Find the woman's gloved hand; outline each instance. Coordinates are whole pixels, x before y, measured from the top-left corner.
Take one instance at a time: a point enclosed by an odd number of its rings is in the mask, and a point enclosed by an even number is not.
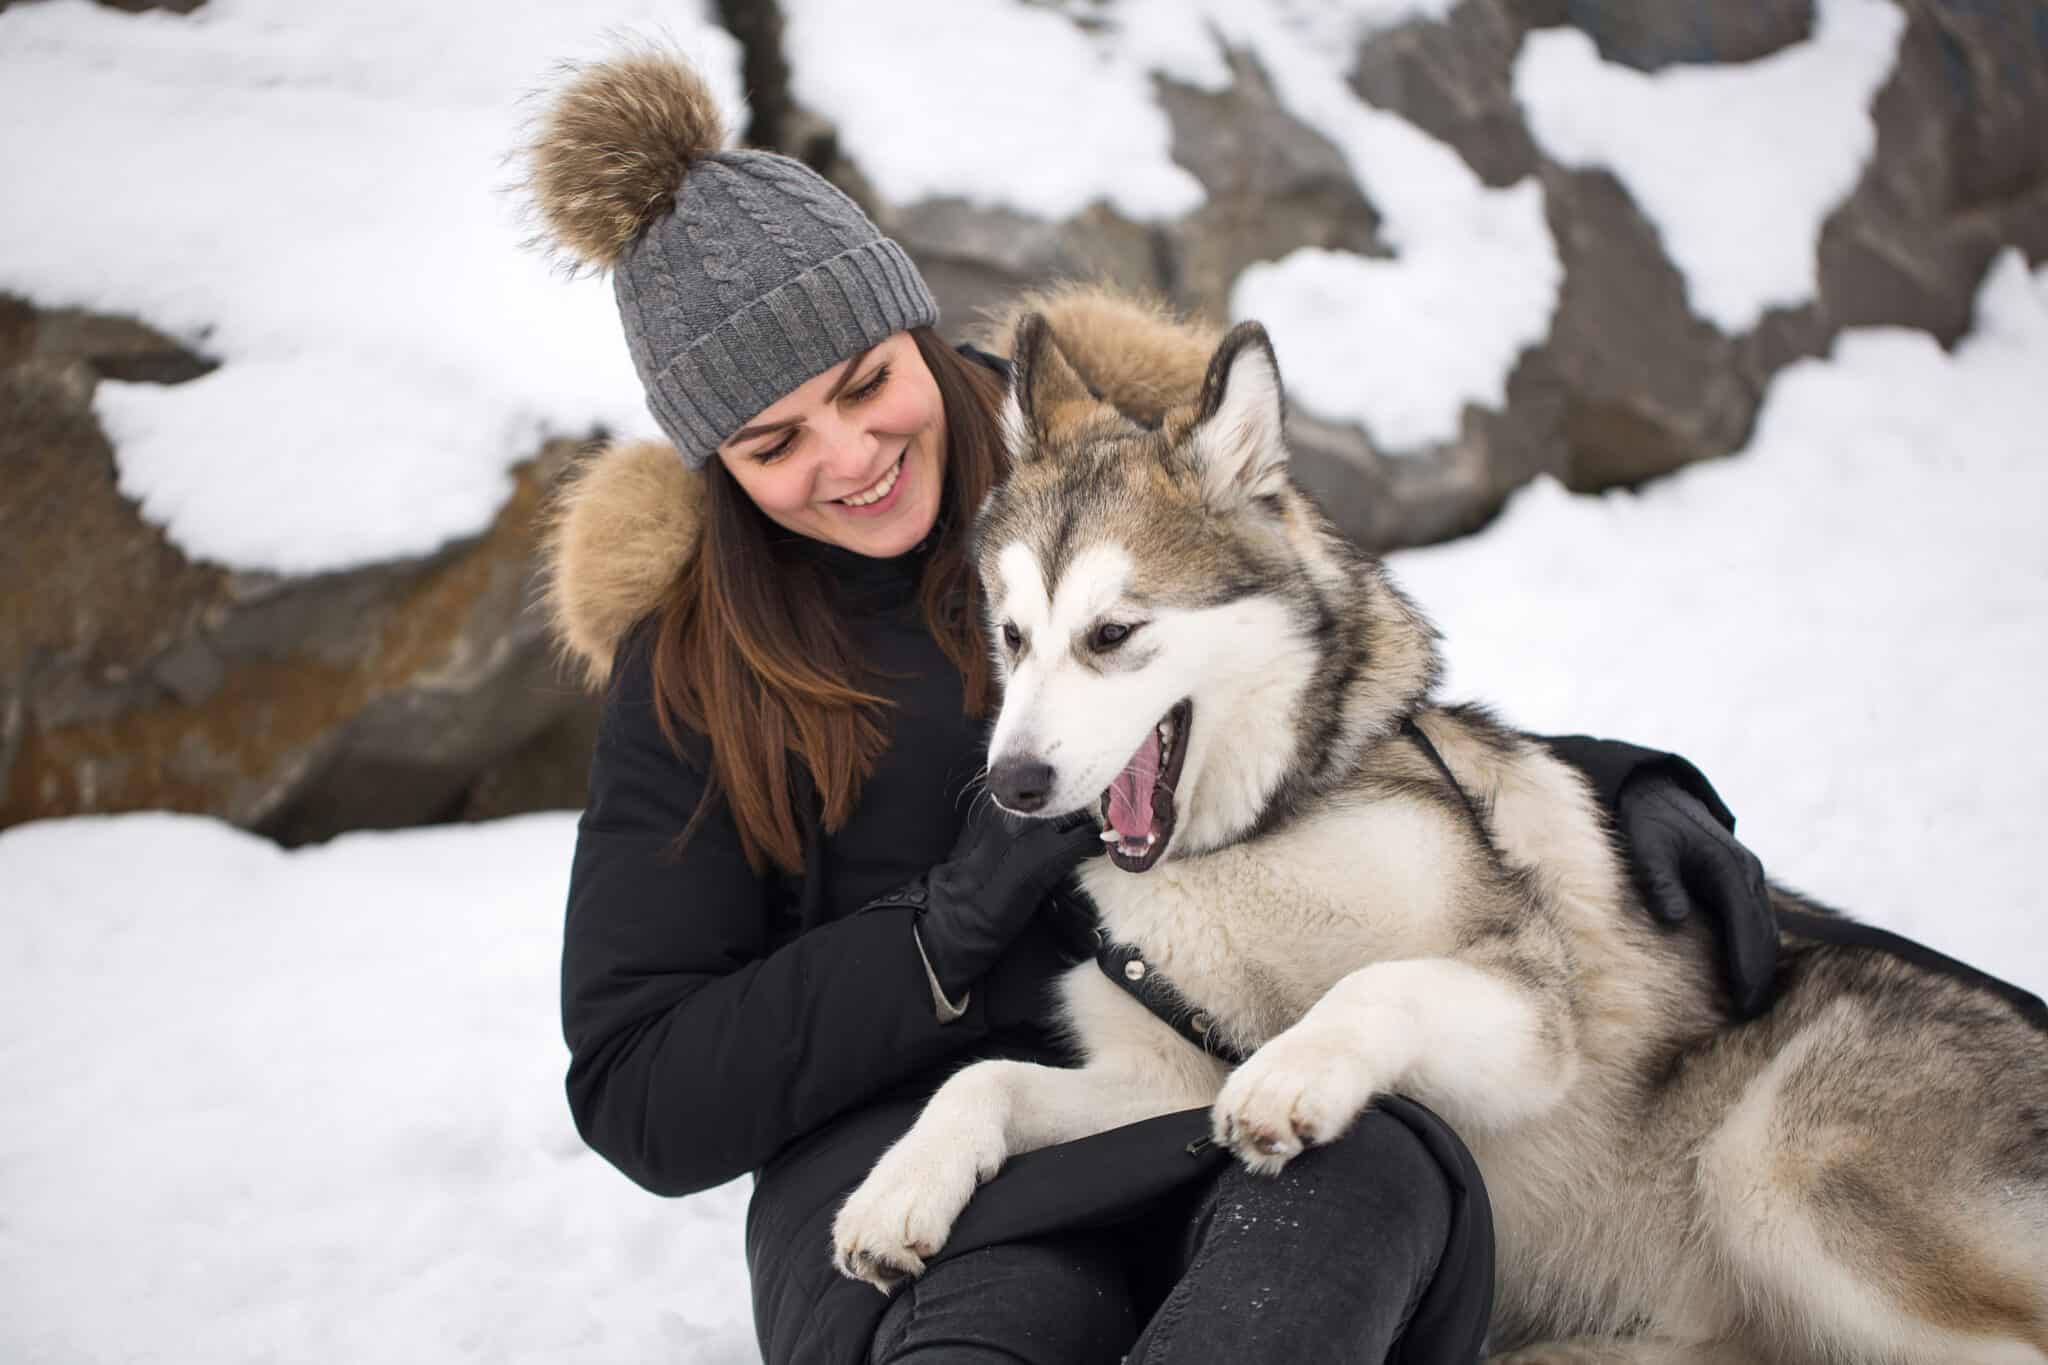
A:
[[[1047,896],[1081,861],[1104,850],[1098,825],[1085,811],[1047,821],[1011,816],[987,800],[977,800],[947,860],[933,867],[926,875],[871,904],[911,905],[919,910],[915,933],[936,981],[948,1001],[958,1004],[1036,913]]]
[[[1632,875],[1652,916],[1668,924],[1680,924],[1699,906],[1722,927],[1722,974],[1738,1017],[1753,1018],[1768,1008],[1772,998],[1777,952],[1777,930],[1763,868],[1759,859],[1714,818],[1706,804],[1672,777],[1652,769],[1629,779],[1622,787],[1615,819],[1629,849]]]
[[[1761,861],[1734,837],[1735,818],[1699,770],[1680,756],[1620,742],[1575,735],[1541,739],[1556,755],[1584,772],[1622,837],[1631,875],[1651,916],[1666,924],[1681,923],[1697,910],[1718,928],[1721,975],[1737,1017],[1746,1019],[1762,1014],[1774,1000],[1779,934]]]

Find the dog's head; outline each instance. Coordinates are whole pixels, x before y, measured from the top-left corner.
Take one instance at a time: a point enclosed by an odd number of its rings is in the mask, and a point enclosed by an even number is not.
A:
[[[987,596],[991,639],[1006,687],[990,748],[989,790],[1009,810],[1044,817],[1097,808],[1117,867],[1141,873],[1174,851],[1199,851],[1233,841],[1255,824],[1300,748],[1301,711],[1333,624],[1325,590],[1334,567],[1318,549],[1328,526],[1288,479],[1280,377],[1270,342],[1258,323],[1242,323],[1222,340],[1192,401],[1170,412],[1156,429],[1138,424],[1092,394],[1041,318],[1019,327],[1005,426],[1013,473],[990,497],[976,526],[975,555]]]

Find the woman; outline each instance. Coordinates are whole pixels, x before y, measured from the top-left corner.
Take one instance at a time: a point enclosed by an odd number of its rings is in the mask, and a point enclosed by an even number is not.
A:
[[[1047,981],[1093,948],[1066,874],[1102,846],[1089,821],[1010,824],[970,794],[994,697],[965,542],[974,508],[1001,474],[1002,361],[940,343],[932,298],[910,260],[841,194],[798,163],[760,152],[726,152],[711,101],[685,66],[646,54],[580,72],[556,97],[532,150],[532,187],[554,243],[582,264],[609,270],[649,405],[673,444],[613,447],[568,490],[553,549],[552,605],[563,640],[607,691],[572,877],[562,972],[570,1105],[586,1141],[649,1190],[678,1196],[754,1172],[746,1238],[762,1350],[767,1361],[952,1360],[1461,1360],[1476,1352],[1492,1289],[1485,1195],[1456,1135],[1417,1105],[1389,1105],[1271,1180],[1249,1177],[1199,1142],[1205,1114],[1172,1115],[1019,1159],[980,1192],[935,1263],[890,1301],[832,1271],[828,1233],[836,1207],[949,1071],[977,1056],[1061,1057],[1045,1018]],[[1691,886],[1728,929],[1732,1010],[1754,1008],[1768,982],[1772,938],[1755,861],[1723,831],[1733,823],[1694,770],[1671,756],[1575,739],[1557,742],[1615,808],[1654,912],[1684,920]]]

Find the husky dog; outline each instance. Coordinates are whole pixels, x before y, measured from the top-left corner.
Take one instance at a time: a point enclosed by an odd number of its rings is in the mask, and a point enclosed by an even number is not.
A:
[[[1779,1002],[1764,1019],[1737,1027],[1716,998],[1707,940],[1660,930],[1641,909],[1602,812],[1579,774],[1479,708],[1438,704],[1436,633],[1376,560],[1344,541],[1288,477],[1280,377],[1265,332],[1250,322],[1230,331],[1152,426],[1135,421],[1088,356],[1067,356],[1038,315],[1017,327],[1007,433],[1015,470],[982,511],[975,548],[1006,688],[990,747],[989,789],[1006,808],[1043,818],[1098,807],[1110,849],[1081,873],[1109,934],[1169,978],[1246,1061],[1231,1071],[1085,963],[1062,982],[1063,1005],[1086,1062],[1074,1070],[990,1060],[958,1072],[842,1208],[834,1233],[839,1268],[887,1288],[936,1252],[976,1187],[1013,1155],[1180,1109],[1210,1106],[1215,1138],[1260,1173],[1342,1133],[1376,1095],[1398,1091],[1439,1111],[1471,1145],[1493,1204],[1500,1281],[1491,1340],[1525,1362],[2048,1362],[2048,1056],[2042,1036],[1997,996],[1883,953],[1788,940]]]

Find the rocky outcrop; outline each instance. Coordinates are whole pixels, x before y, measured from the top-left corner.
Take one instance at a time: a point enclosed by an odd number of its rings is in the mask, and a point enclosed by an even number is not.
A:
[[[587,706],[557,673],[538,620],[528,610],[536,508],[543,489],[571,452],[564,442],[519,469],[517,491],[487,534],[423,560],[301,580],[235,573],[190,562],[117,491],[113,455],[91,413],[91,391],[101,377],[172,383],[206,372],[211,363],[131,320],[38,310],[0,299],[0,461],[10,487],[0,502],[0,825],[51,815],[152,808],[206,812],[295,843],[355,827],[408,825],[463,814],[474,798],[484,810],[579,801],[581,764],[531,776],[528,800],[509,803],[490,774],[495,764],[524,762],[559,731],[588,734]]]

